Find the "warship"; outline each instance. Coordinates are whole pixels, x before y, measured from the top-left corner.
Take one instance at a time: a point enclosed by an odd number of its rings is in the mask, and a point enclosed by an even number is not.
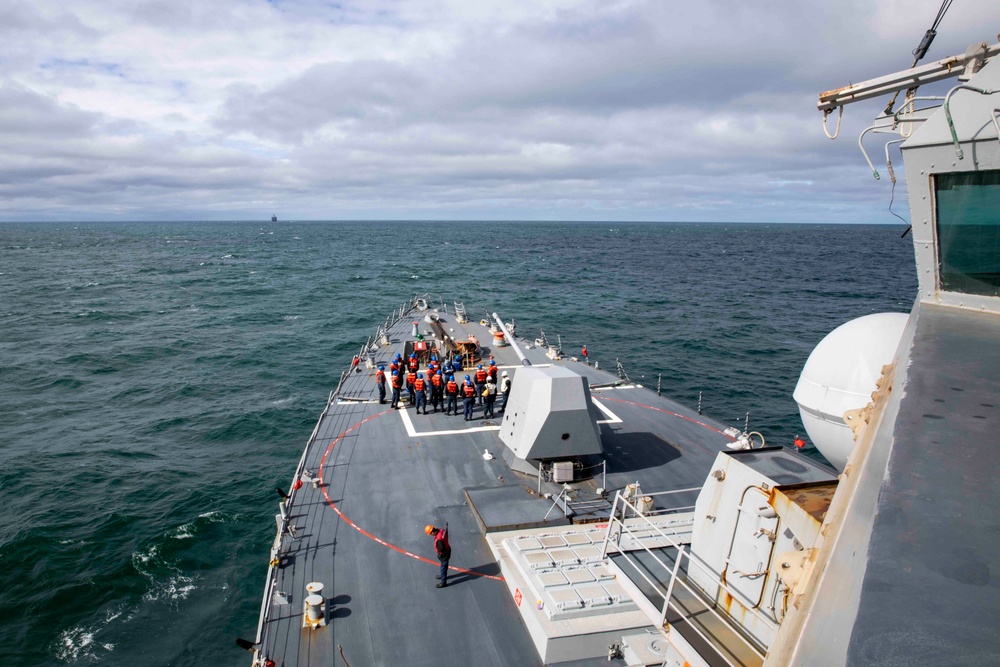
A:
[[[847,323],[827,336],[810,355],[793,394],[810,437],[834,469],[787,448],[769,446],[761,434],[718,422],[630,380],[622,366],[602,367],[542,336],[520,336],[508,312],[468,311],[463,303],[416,297],[387,316],[345,369],[308,440],[288,487],[282,488],[255,637],[237,642],[252,653],[253,666],[354,665],[661,665],[680,666],[1000,664],[1000,601],[992,575],[1000,566],[994,443],[1000,428],[1000,94],[1000,45],[982,43],[955,57],[823,93],[818,103],[824,119],[853,102],[907,90],[898,111],[891,102],[864,134],[892,134],[885,150],[898,145],[904,158],[919,290],[910,314],[877,314]],[[447,372],[469,389],[471,405],[442,403],[430,388]],[[394,362],[423,375],[395,401],[391,373]],[[959,80],[942,96],[917,96],[918,86],[955,77]],[[437,550],[446,532],[451,554],[443,580]],[[380,368],[387,376],[384,397],[379,388]],[[493,368],[498,383],[481,380]]]

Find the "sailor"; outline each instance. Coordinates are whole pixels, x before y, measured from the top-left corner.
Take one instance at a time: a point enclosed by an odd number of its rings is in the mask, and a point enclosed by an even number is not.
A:
[[[430,380],[431,402],[435,412],[438,412],[439,406],[442,406],[443,391],[444,383],[440,373],[430,370],[429,369]]]
[[[407,363],[407,370],[415,373],[419,368],[419,362],[417,358],[415,353],[411,353],[411,354]]]
[[[449,375],[445,387],[445,391],[447,398],[446,414],[451,415],[452,413],[457,417],[457,399],[459,390],[459,386],[455,381],[453,375]]]
[[[491,359],[487,368],[487,374],[495,385],[497,381],[498,368],[495,361]]]
[[[453,357],[452,364],[453,373],[457,374],[461,372],[463,365],[460,352],[456,351]]]
[[[428,524],[425,528],[426,535],[433,536],[435,552],[440,563],[440,569],[439,573],[436,577],[439,581],[436,585],[437,588],[442,588],[447,586],[448,565],[450,560],[451,550],[448,538],[447,526],[443,529],[438,528]]]
[[[379,394],[379,403],[384,405],[386,394],[386,378],[384,365],[380,364],[375,375],[375,380]]]
[[[483,391],[488,375],[484,369],[482,364],[479,364],[475,373],[475,380],[476,392],[478,399],[479,405],[482,405],[482,399]]]
[[[584,359],[585,363],[589,365],[589,361],[587,348],[585,344],[582,348],[581,353]]]
[[[392,393],[391,408],[398,409],[399,405],[401,389],[403,385],[403,377],[399,371],[395,370],[391,372]]]
[[[492,418],[494,415],[494,404],[496,399],[497,389],[497,385],[492,378],[487,377],[482,396],[484,403],[483,418]]]
[[[462,394],[464,398],[464,408],[465,420],[468,421],[472,420],[473,411],[475,406],[477,390],[473,385],[470,376],[466,374],[465,378],[465,382],[462,388]]]
[[[426,400],[424,375],[423,373],[419,373],[414,383],[416,413],[420,414],[421,407],[423,407],[423,414],[427,415],[426,404]]]
[[[437,372],[439,369],[439,364],[436,355],[431,355],[431,359],[428,363],[428,369]]]
[[[500,391],[503,397],[500,413],[504,413],[508,400],[512,383],[507,371],[505,369],[501,375]]]
[[[409,404],[413,404],[415,399],[414,391],[414,386],[417,379],[417,373],[414,371],[409,371],[406,376],[406,382],[408,393],[408,400]]]
[[[400,357],[398,353],[393,359],[390,364],[390,376],[392,372],[400,370]]]

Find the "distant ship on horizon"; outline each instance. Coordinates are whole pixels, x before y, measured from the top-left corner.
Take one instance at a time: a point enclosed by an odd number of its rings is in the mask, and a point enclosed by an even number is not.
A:
[[[272,215],[271,220],[271,222],[277,222],[278,220],[278,219],[276,215]]]

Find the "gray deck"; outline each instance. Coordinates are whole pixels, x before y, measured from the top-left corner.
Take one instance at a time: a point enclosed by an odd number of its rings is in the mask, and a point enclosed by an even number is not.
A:
[[[996,461],[1000,411],[996,402],[1000,389],[1000,352],[995,345],[1000,335],[1000,321],[995,316],[920,304],[905,390],[895,424],[894,441],[873,527],[858,615],[854,622],[847,663],[871,665],[1000,665],[996,628],[1000,619],[1000,596],[994,574],[1000,572],[1000,553],[995,549],[1000,522],[996,502],[1000,492]]]
[[[517,516],[534,517],[540,513],[525,504],[538,502],[542,516],[552,503],[534,496],[537,480],[511,471],[501,459],[502,444],[495,430],[481,430],[488,423],[439,414],[416,415],[412,409],[398,412],[378,403],[372,375],[366,371],[351,374],[340,395],[371,402],[332,402],[306,452],[306,468],[321,474],[325,486],[318,491],[308,483],[294,493],[289,507],[298,538],[283,537],[281,552],[285,564],[277,570],[277,589],[290,595],[290,605],[269,605],[263,636],[264,653],[279,665],[339,665],[338,644],[350,665],[530,665],[540,662],[467,501],[466,490],[508,487],[496,497],[519,496]],[[601,426],[607,462],[607,487],[610,493],[638,480],[646,492],[701,486],[716,455],[731,439],[720,432],[725,427],[644,388],[595,389],[594,398],[616,416]],[[423,533],[424,524],[450,523],[453,571],[447,589],[434,588],[437,567],[430,538]],[[327,627],[313,630],[301,628],[306,583],[319,580],[333,604]],[[573,361],[550,362],[539,348],[526,352],[535,364],[562,363],[589,377],[592,384],[611,383],[619,378]],[[423,313],[416,313],[393,326],[390,346],[380,349],[378,361],[391,359]],[[493,339],[479,323],[459,326],[450,314],[443,316],[457,339],[471,332],[484,342]],[[498,365],[515,375],[520,364],[510,347],[493,350]],[[477,506],[492,514],[503,511],[488,506],[490,493],[478,493]],[[600,476],[577,486],[584,497],[602,483]],[[604,658],[572,664],[607,664]],[[416,433],[411,438],[405,427],[408,418]],[[555,485],[547,484],[542,492],[559,492]],[[495,458],[484,461],[483,450],[489,450]]]

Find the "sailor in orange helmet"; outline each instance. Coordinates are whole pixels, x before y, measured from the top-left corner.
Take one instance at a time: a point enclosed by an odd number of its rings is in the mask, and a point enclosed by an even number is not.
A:
[[[448,536],[447,526],[443,529],[430,525],[425,526],[425,527],[425,533],[434,538],[434,545],[436,554],[440,563],[440,571],[436,578],[440,580],[435,587],[439,588],[447,587],[447,578],[448,568],[451,552]]]

